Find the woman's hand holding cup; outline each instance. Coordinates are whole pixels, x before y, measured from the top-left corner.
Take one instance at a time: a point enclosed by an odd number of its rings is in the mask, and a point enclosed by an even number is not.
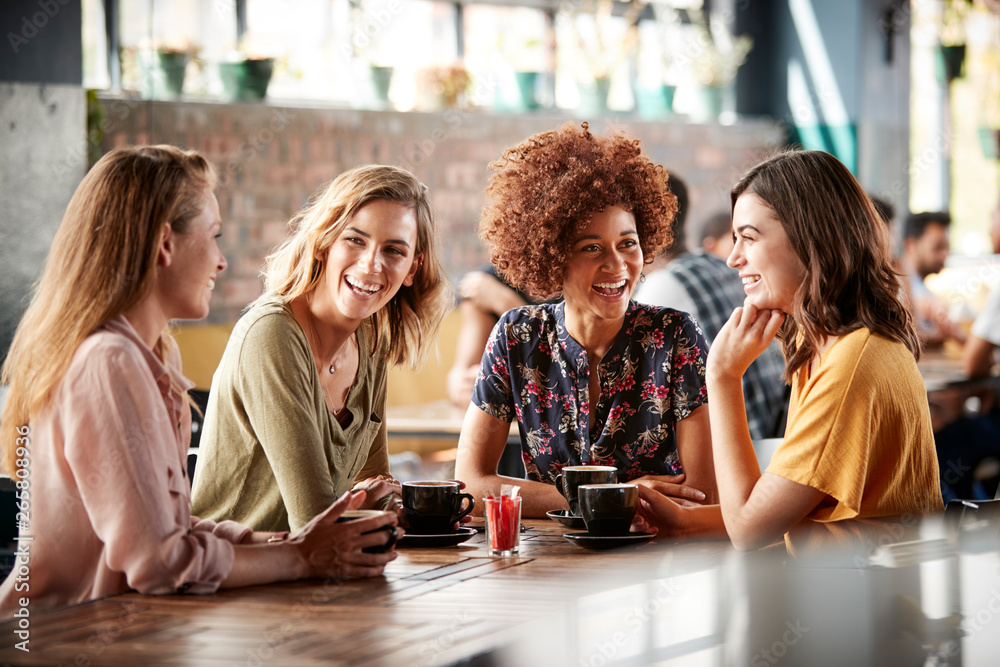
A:
[[[387,475],[376,475],[356,483],[352,489],[353,492],[361,491],[365,491],[366,499],[362,509],[378,509],[378,505],[387,496],[394,494],[398,498],[401,494],[401,487],[399,482],[392,477]]]
[[[673,499],[680,504],[700,504],[707,498],[703,492],[695,488],[681,485],[687,476],[683,473],[675,476],[661,475],[646,475],[630,481],[632,483],[647,487]]]
[[[384,547],[387,543],[400,539],[405,533],[398,525],[397,516],[391,512],[383,512],[367,517],[346,521],[338,521],[346,511],[360,509],[367,499],[364,491],[346,493],[323,512],[318,515],[287,541],[297,549],[302,562],[302,578],[347,577],[368,577],[381,575],[385,565],[398,556],[391,548],[382,553],[365,553],[363,549]],[[391,531],[379,530],[387,525],[392,527]]]

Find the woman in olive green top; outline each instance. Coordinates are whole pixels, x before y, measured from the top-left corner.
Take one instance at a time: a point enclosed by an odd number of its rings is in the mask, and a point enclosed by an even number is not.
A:
[[[265,292],[238,322],[214,377],[208,405],[193,491],[193,512],[205,518],[232,519],[258,530],[298,530],[351,486],[368,490],[368,506],[384,507],[388,494],[400,492],[389,471],[384,419],[387,369],[390,364],[419,365],[434,340],[441,321],[452,304],[452,290],[439,261],[426,188],[410,172],[390,166],[367,166],[350,170],[333,181],[293,218],[294,235],[266,259]]]

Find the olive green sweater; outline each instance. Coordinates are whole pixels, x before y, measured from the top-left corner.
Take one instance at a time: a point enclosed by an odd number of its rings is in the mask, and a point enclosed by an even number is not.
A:
[[[260,531],[298,530],[358,481],[377,474],[389,474],[385,421],[386,365],[372,356],[370,335],[365,324],[358,329],[359,367],[345,405],[353,417],[345,429],[329,411],[306,335],[294,318],[289,307],[274,297],[255,304],[237,323],[214,377],[206,413],[192,494],[192,514],[216,520],[231,519]]]

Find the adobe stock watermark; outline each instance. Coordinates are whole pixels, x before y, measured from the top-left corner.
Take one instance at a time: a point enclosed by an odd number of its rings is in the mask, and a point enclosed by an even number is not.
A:
[[[81,652],[76,655],[72,663],[75,667],[89,667],[94,664],[102,664],[95,660],[101,657],[109,647],[113,645],[129,627],[133,625],[139,613],[138,605],[134,600],[120,602],[121,611],[116,619],[105,622],[101,627],[90,635],[86,642],[89,652]]]
[[[766,667],[777,664],[787,653],[789,648],[797,644],[806,633],[810,631],[809,627],[804,625],[800,619],[796,619],[794,622],[790,620],[786,621],[785,625],[787,629],[782,633],[781,637],[773,642],[770,647],[763,649],[752,656],[750,661],[751,667]]]
[[[343,579],[329,576],[323,580],[322,588],[310,590],[309,595],[297,602],[292,612],[279,623],[268,628],[261,633],[261,642],[255,647],[245,649],[246,659],[236,665],[246,667],[260,667],[278,662],[275,657],[277,652],[288,642],[301,636],[304,632],[302,628],[305,622],[316,615],[319,609],[329,603],[334,596],[332,592],[341,587]]]
[[[939,131],[920,153],[908,160],[900,171],[906,174],[906,180],[902,177],[895,179],[890,186],[879,191],[877,195],[890,200],[903,195],[907,191],[909,183],[920,176],[926,171],[937,166],[943,154],[950,154],[952,143],[952,137],[950,131]]]
[[[967,641],[984,631],[1000,613],[1000,590],[993,589],[987,602],[976,611],[964,616],[959,625],[959,632]],[[954,658],[960,655],[962,646],[959,639],[949,639],[942,644],[940,649],[930,655],[925,663],[925,667],[944,667],[954,664]]]
[[[248,163],[256,159],[276,137],[278,133],[282,132],[289,126],[290,122],[296,115],[286,108],[276,108],[267,124],[259,128],[245,139],[229,158],[219,165],[218,185],[222,187],[229,186],[235,177],[241,173]]]
[[[626,646],[635,635],[659,613],[660,609],[672,599],[676,598],[684,588],[675,580],[659,580],[655,593],[643,603],[632,608],[624,617],[625,622],[629,627],[629,632],[617,631],[606,641],[597,641],[589,657],[580,659],[580,667],[603,667],[611,663],[616,657],[619,651]]]
[[[53,173],[60,177],[77,169],[81,159],[85,160],[90,156],[94,149],[99,147],[104,137],[115,129],[116,124],[124,121],[143,100],[138,92],[133,91],[125,93],[121,99],[105,102],[105,116],[96,127],[91,127],[88,132],[86,144],[82,147],[68,148],[64,158],[52,164]]]
[[[449,140],[455,131],[459,129],[473,113],[470,108],[453,108],[443,112],[443,125],[434,128],[428,137],[417,142],[412,150],[408,151],[402,156],[397,164],[411,171],[423,164],[430,158],[441,144]],[[471,105],[476,106],[489,100],[498,86],[496,77],[490,76],[478,80],[469,98]]]
[[[22,17],[19,32],[7,32],[8,40],[15,55],[18,54],[19,50],[38,34],[40,30],[44,29],[48,24],[59,12],[62,6],[69,4],[72,0],[38,0],[37,5],[40,11]]]
[[[402,10],[402,0],[390,0],[385,6],[374,11],[365,11],[363,0],[351,0],[353,19],[353,28],[351,32],[349,44],[342,44],[341,53],[346,59],[351,60],[355,54],[368,49],[376,43],[380,34],[396,19]]]
[[[435,664],[439,655],[453,646],[468,632],[470,627],[478,620],[467,609],[463,609],[453,617],[446,630],[436,637],[432,642],[421,647],[420,652],[421,664],[428,665]]]
[[[918,525],[920,518],[916,515],[907,513],[900,516],[898,521],[887,522],[884,526],[877,527],[877,536],[863,530],[862,541],[866,551],[864,555],[855,555],[852,560],[860,576],[864,575],[878,553],[883,549],[900,542],[906,533],[907,529],[912,529]]]

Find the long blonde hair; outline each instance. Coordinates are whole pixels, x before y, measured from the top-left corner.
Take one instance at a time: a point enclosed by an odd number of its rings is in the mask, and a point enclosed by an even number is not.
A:
[[[275,295],[286,303],[315,289],[322,274],[327,251],[358,210],[373,200],[384,200],[402,204],[414,210],[417,223],[416,255],[424,257],[410,286],[403,285],[389,303],[372,316],[370,323],[375,340],[375,356],[393,364],[418,368],[435,342],[440,324],[453,305],[453,292],[439,258],[427,188],[408,171],[394,166],[368,165],[351,169],[334,179],[294,216],[290,224],[293,229],[292,235],[267,257],[264,271],[265,293],[260,299]]]
[[[92,331],[141,302],[153,289],[158,251],[168,222],[176,233],[186,233],[189,221],[199,213],[205,189],[214,188],[215,178],[211,165],[198,153],[162,145],[116,148],[101,158],[83,179],[72,198],[57,231],[33,297],[17,329],[2,371],[2,383],[10,385],[0,429],[0,450],[6,471],[13,474],[18,430],[50,405],[77,348]],[[173,342],[164,331],[154,350],[163,359]]]

